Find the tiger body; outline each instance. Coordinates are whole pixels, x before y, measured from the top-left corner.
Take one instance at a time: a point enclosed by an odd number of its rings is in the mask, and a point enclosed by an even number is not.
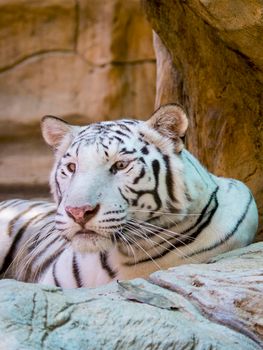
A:
[[[4,201],[0,207],[0,263],[2,275],[20,280],[56,285],[64,288],[93,287],[107,283],[115,279],[128,279],[138,277],[146,277],[152,272],[182,264],[205,262],[220,253],[244,246],[252,242],[257,229],[258,217],[255,201],[248,188],[242,183],[236,180],[216,177],[208,172],[193,155],[183,148],[182,138],[187,128],[187,119],[179,106],[168,105],[158,110],[148,122],[125,120],[98,123],[83,127],[71,126],[49,116],[44,123],[43,130],[44,138],[55,150],[56,160],[51,174],[50,183],[55,203],[20,200]]]

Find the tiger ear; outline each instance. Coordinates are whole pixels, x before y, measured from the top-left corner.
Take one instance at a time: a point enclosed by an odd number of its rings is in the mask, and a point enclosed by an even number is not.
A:
[[[185,112],[181,106],[177,104],[168,104],[160,107],[154,112],[150,119],[146,122],[148,126],[152,127],[156,130],[161,134],[173,140],[175,144],[177,152],[180,152],[184,147],[183,143],[183,139],[186,133],[188,126],[188,120],[187,116]]]
[[[65,121],[59,118],[52,116],[44,116],[41,121],[41,128],[43,137],[46,143],[52,147],[53,149],[57,149],[60,144],[65,137],[67,135],[71,134],[73,129],[73,126],[69,124]]]

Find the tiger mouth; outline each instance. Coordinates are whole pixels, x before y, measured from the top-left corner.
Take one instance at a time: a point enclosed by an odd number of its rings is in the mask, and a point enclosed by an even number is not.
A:
[[[104,237],[98,233],[94,231],[86,229],[84,229],[79,231],[74,235],[79,236],[80,236],[86,239],[91,239],[106,238]]]

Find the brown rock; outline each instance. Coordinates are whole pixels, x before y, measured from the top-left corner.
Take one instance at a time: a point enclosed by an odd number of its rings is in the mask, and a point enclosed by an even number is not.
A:
[[[10,68],[26,59],[37,54],[52,51],[61,51],[63,52],[72,51],[74,48],[76,25],[75,21],[76,13],[76,6],[74,0],[43,0],[39,2],[24,0],[9,0],[0,2],[0,71]]]
[[[0,146],[1,151],[0,174],[0,192],[3,187],[6,194],[6,186],[18,185],[29,186],[46,185],[52,156],[45,151],[39,142],[35,143],[35,136],[39,136],[39,121],[44,114],[51,114],[60,116],[77,123],[87,123],[107,119],[113,119],[125,116],[142,118],[149,115],[154,109],[155,79],[155,60],[152,45],[152,33],[151,28],[140,8],[139,0],[126,1],[122,0],[97,1],[81,0],[46,0],[39,2],[23,0],[2,0],[0,6]],[[36,145],[31,153],[29,145]]]
[[[127,1],[121,0],[113,0],[109,1],[101,0],[96,1],[96,7],[93,1],[79,0],[79,34],[77,50],[85,59],[97,65],[103,65],[112,62],[138,62],[148,60],[151,62],[155,61],[155,56],[152,45],[152,30],[139,4],[139,0],[131,0]]]
[[[161,37],[155,41],[158,66],[156,106],[165,102],[178,102],[185,106],[190,118],[190,126],[187,139],[188,148],[199,158],[210,171],[218,175],[237,178],[246,182],[253,192],[256,198],[260,213],[260,230],[262,234],[263,200],[263,185],[262,181],[263,169],[263,65],[263,23],[262,18],[263,10],[262,1],[214,1],[197,0],[156,2],[152,0],[143,0],[144,9],[155,31]]]

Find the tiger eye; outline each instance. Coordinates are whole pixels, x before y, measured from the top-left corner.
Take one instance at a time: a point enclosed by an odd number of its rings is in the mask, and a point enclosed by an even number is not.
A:
[[[127,161],[117,161],[114,165],[116,170],[122,170],[126,168],[129,164],[129,162]]]
[[[126,168],[130,163],[130,161],[118,161],[111,167],[110,171],[114,174],[115,174],[120,170],[122,170]]]
[[[72,173],[74,173],[76,169],[76,165],[73,163],[68,163],[67,166],[67,170]]]

